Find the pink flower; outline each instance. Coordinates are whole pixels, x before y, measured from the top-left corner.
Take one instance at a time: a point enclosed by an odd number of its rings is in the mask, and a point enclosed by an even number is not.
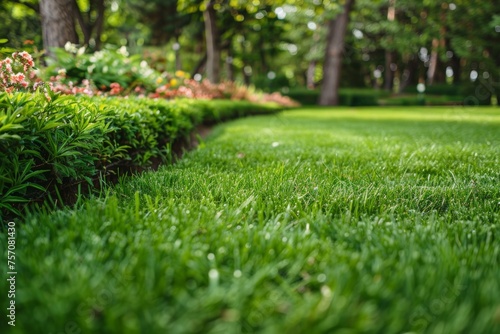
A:
[[[7,63],[5,66],[5,71],[9,73],[12,73],[12,68],[10,64],[11,63]]]
[[[21,81],[25,79],[25,75],[21,73],[18,73],[17,76],[19,81]]]

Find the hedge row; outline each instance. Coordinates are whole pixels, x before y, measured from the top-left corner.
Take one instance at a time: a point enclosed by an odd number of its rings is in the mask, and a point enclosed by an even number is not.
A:
[[[366,106],[389,105],[440,105],[461,104],[469,106],[482,105],[491,105],[493,93],[496,93],[495,84],[491,84],[484,81],[480,81],[475,83],[456,85],[438,84],[426,87],[425,94],[418,94],[416,86],[407,87],[403,92],[405,94],[392,96],[389,92],[373,89],[341,89],[339,93],[339,105],[344,106]],[[320,90],[294,89],[283,95],[290,97],[303,105],[317,105],[319,100]]]
[[[48,97],[40,93],[31,94],[25,93],[7,94],[3,92],[0,96],[0,218],[19,215],[27,203],[43,203],[48,198],[61,202],[66,202],[79,191],[96,188],[104,178],[150,166],[152,162],[171,162],[174,144],[186,139],[196,126],[205,123],[212,123],[253,114],[273,113],[279,110],[279,106],[258,104],[240,101],[218,100],[209,101],[197,100],[177,100],[173,101],[132,98],[109,98],[64,96],[50,93]]]
[[[344,106],[375,106],[379,105],[378,101],[380,97],[386,95],[386,92],[380,90],[364,89],[341,89],[339,93],[339,105]],[[303,105],[317,105],[319,100],[320,94],[319,90],[298,89],[294,89],[283,95],[285,95],[289,97]]]

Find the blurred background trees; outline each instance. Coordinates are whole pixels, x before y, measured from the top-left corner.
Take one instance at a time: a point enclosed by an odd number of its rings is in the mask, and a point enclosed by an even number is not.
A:
[[[52,47],[64,47],[67,41],[86,46],[86,52],[98,51],[106,45],[127,46],[129,53],[141,55],[151,66],[160,71],[174,72],[182,69],[198,81],[205,77],[214,82],[229,80],[254,85],[262,90],[287,92],[311,90],[322,94],[321,103],[326,104],[339,104],[338,88],[373,88],[390,93],[416,93],[417,85],[428,92],[454,93],[459,91],[471,98],[470,104],[491,104],[491,97],[500,98],[500,7],[495,0],[483,0],[472,3],[465,0],[436,1],[432,0],[338,0],[252,0],[0,0],[0,34],[4,53],[22,48],[35,53],[45,50],[45,56],[50,55]]]

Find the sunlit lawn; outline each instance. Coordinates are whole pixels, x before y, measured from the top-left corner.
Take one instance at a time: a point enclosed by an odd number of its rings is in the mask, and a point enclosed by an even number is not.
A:
[[[496,108],[468,109],[459,108],[301,109],[274,116],[246,118],[217,127],[207,141],[176,164],[120,183],[107,197],[89,200],[76,209],[33,216],[18,227],[17,247],[18,269],[17,286],[18,318],[13,333],[399,333],[412,332],[443,333],[500,333],[500,110]],[[6,291],[6,281],[2,279],[1,291]]]

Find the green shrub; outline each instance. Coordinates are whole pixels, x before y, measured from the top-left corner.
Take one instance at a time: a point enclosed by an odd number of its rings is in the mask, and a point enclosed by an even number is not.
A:
[[[463,97],[463,103],[468,106],[487,105],[491,105],[492,92],[494,89],[487,83],[479,81],[479,82],[472,83],[462,86],[460,92]]]
[[[344,106],[375,106],[379,104],[378,99],[386,95],[386,92],[372,89],[348,89],[341,89],[339,93],[339,105]],[[320,90],[311,90],[304,88],[297,88],[283,94],[295,100],[303,105],[317,105],[319,100],[320,94]]]
[[[435,84],[426,86],[425,95],[441,95],[454,96],[458,96],[462,95],[462,86],[455,84]],[[418,91],[416,86],[407,86],[403,91],[403,93],[415,94],[419,92]]]
[[[409,96],[398,96],[387,99],[383,101],[384,106],[385,105],[396,106],[414,106],[425,105],[426,103],[427,97],[423,96],[413,95]]]
[[[305,88],[294,88],[285,93],[285,91],[283,94],[289,97],[303,105],[307,106],[308,105],[317,105],[319,100],[320,95],[320,91],[318,90],[312,90]]]
[[[384,91],[369,89],[342,89],[340,92],[341,105],[346,106],[375,106],[379,105],[378,100],[382,95]],[[343,104],[343,100],[345,101]]]
[[[284,87],[290,87],[290,80],[283,74],[278,73],[272,80],[267,76],[258,76],[253,79],[253,83],[257,89],[261,90],[265,92],[273,92],[278,91]]]
[[[106,155],[113,156],[114,147],[105,144],[106,136],[111,131],[110,122],[106,120],[106,113],[101,105],[82,101],[76,101],[74,97],[51,94],[50,100],[40,93],[34,94],[19,93],[15,94],[0,94],[0,209],[19,214],[19,204],[38,200],[50,190],[60,189],[65,182],[90,181],[90,177],[96,174],[95,162]]]
[[[160,79],[160,74],[154,70],[138,55],[129,56],[125,48],[120,48],[109,46],[102,50],[91,54],[86,54],[84,48],[77,49],[74,45],[68,44],[65,49],[58,49],[54,50],[55,59],[51,61],[46,71],[47,76],[56,77],[65,83],[81,84],[85,80],[90,80],[99,89],[109,89],[113,83],[117,83],[128,92],[137,87],[145,88],[149,91],[153,91],[157,86],[156,80]]]
[[[153,160],[167,162],[171,160],[173,142],[186,138],[197,125],[203,122],[211,123],[252,114],[276,112],[279,107],[271,104],[259,105],[243,101],[157,100],[142,98],[110,98],[79,96],[65,96],[52,93],[47,97],[41,93],[17,93],[11,94],[1,93],[0,101],[0,217],[7,213],[19,215],[25,203],[42,202],[48,195],[55,196],[61,201],[74,196],[75,187],[83,185],[93,189],[101,178],[112,174],[149,166]]]

